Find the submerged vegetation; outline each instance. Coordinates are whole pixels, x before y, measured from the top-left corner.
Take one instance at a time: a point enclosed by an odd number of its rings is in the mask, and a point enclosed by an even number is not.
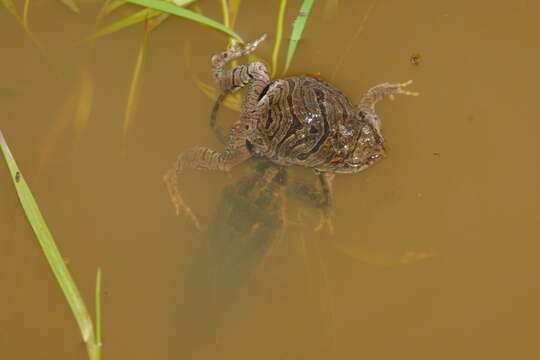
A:
[[[97,27],[106,16],[129,3],[145,7],[111,24],[99,28],[80,42],[91,42],[130,26],[139,24],[143,26],[143,35],[136,59],[128,95],[123,124],[124,137],[126,136],[134,117],[143,84],[145,63],[148,53],[148,45],[151,32],[158,28],[161,23],[171,17],[180,17],[218,30],[229,36],[228,44],[233,47],[237,43],[243,43],[242,37],[233,30],[242,0],[220,0],[223,12],[223,23],[204,16],[200,7],[195,6],[193,11],[185,8],[190,5],[196,5],[196,0],[105,0],[97,17]],[[16,163],[14,158],[3,135],[0,130],[0,148],[10,172],[18,197],[45,257],[60,287],[78,325],[90,360],[99,360],[101,356],[101,269],[97,270],[95,293],[95,322],[91,317],[74,280],[70,273],[33,195]],[[94,90],[93,81],[87,70],[83,69],[80,78],[80,85],[68,102],[68,106],[73,112],[73,125],[79,137],[84,131],[91,113]],[[60,72],[49,56],[45,48],[31,30],[28,19],[30,8],[30,0],[25,0],[21,14],[12,0],[0,0],[5,9],[13,16],[55,72]],[[293,57],[314,0],[305,0],[295,21],[288,52],[286,56],[287,61],[283,73],[287,71]],[[272,73],[277,74],[279,52],[283,36],[284,18],[287,5],[287,0],[281,0],[277,21],[276,38],[272,58]],[[65,128],[67,123],[53,125],[53,134],[47,137],[45,153],[38,161],[38,168],[44,167],[45,158],[50,152],[52,137],[59,136],[58,132]],[[219,92],[212,86],[204,83],[194,76],[194,82],[208,97],[217,98]],[[239,109],[241,96],[236,95],[223,103],[230,108]],[[79,8],[75,0],[59,0],[74,13],[80,13]]]

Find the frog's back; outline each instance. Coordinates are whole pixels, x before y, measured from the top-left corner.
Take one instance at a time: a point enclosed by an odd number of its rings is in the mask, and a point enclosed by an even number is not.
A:
[[[374,137],[373,144],[382,148],[382,139],[375,139],[376,135],[366,119],[359,115],[359,111],[342,92],[323,80],[307,76],[293,77],[273,81],[262,95],[261,100],[266,102],[264,112],[260,114],[257,124],[257,136],[255,150],[260,152],[264,156],[281,165],[301,165],[317,169],[322,171],[349,172],[347,161],[352,155],[357,147],[359,138],[364,136],[362,130],[369,128],[370,136]]]

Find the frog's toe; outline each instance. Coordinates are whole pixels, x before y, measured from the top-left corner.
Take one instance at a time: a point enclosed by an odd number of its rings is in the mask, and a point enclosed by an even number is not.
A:
[[[388,84],[387,87],[388,95],[391,100],[394,100],[394,95],[399,94],[413,96],[418,96],[419,94],[418,92],[408,91],[409,90],[404,90],[404,87],[407,87],[414,81],[410,80],[403,83],[395,84]]]
[[[267,34],[265,33],[263,34],[257,39],[250,43],[252,44],[256,47],[257,46],[263,41],[267,38]]]
[[[419,94],[420,93],[416,92],[405,90],[403,88],[408,86],[409,85],[414,81],[410,80],[409,81],[399,84],[398,83],[398,87],[395,93],[398,94],[400,94],[412,96],[418,96]]]
[[[317,232],[319,231],[326,230],[330,235],[334,235],[334,230],[333,221],[330,213],[323,211],[321,214],[319,224],[313,229]]]
[[[260,43],[266,39],[267,35],[268,34],[264,34],[257,39],[246,44],[241,50],[242,54],[245,55],[246,55],[252,52],[257,48]]]
[[[170,199],[174,207],[177,216],[184,215],[188,217],[192,222],[197,229],[201,229],[200,223],[197,217],[190,207],[186,204],[179,192],[177,184],[177,177],[175,169],[172,169],[163,176],[163,180],[167,187],[169,194]]]
[[[171,198],[171,200],[176,210],[176,215],[178,216],[183,215],[188,217],[195,227],[199,230],[201,229],[200,223],[198,219],[198,218],[190,207],[186,205],[182,198],[180,197],[176,197],[178,198]]]

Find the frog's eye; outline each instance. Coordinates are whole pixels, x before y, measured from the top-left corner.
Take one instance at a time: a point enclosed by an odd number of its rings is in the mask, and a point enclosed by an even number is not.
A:
[[[360,119],[366,119],[366,113],[364,111],[360,111],[357,113],[357,117]]]

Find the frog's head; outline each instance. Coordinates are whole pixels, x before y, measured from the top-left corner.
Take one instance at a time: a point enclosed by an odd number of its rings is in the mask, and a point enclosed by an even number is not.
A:
[[[356,172],[364,169],[385,156],[384,139],[381,134],[381,122],[378,116],[372,111],[364,109],[359,109],[357,115],[358,121],[356,124],[358,131],[357,139],[353,149],[344,160],[342,163],[345,169],[343,172]]]

